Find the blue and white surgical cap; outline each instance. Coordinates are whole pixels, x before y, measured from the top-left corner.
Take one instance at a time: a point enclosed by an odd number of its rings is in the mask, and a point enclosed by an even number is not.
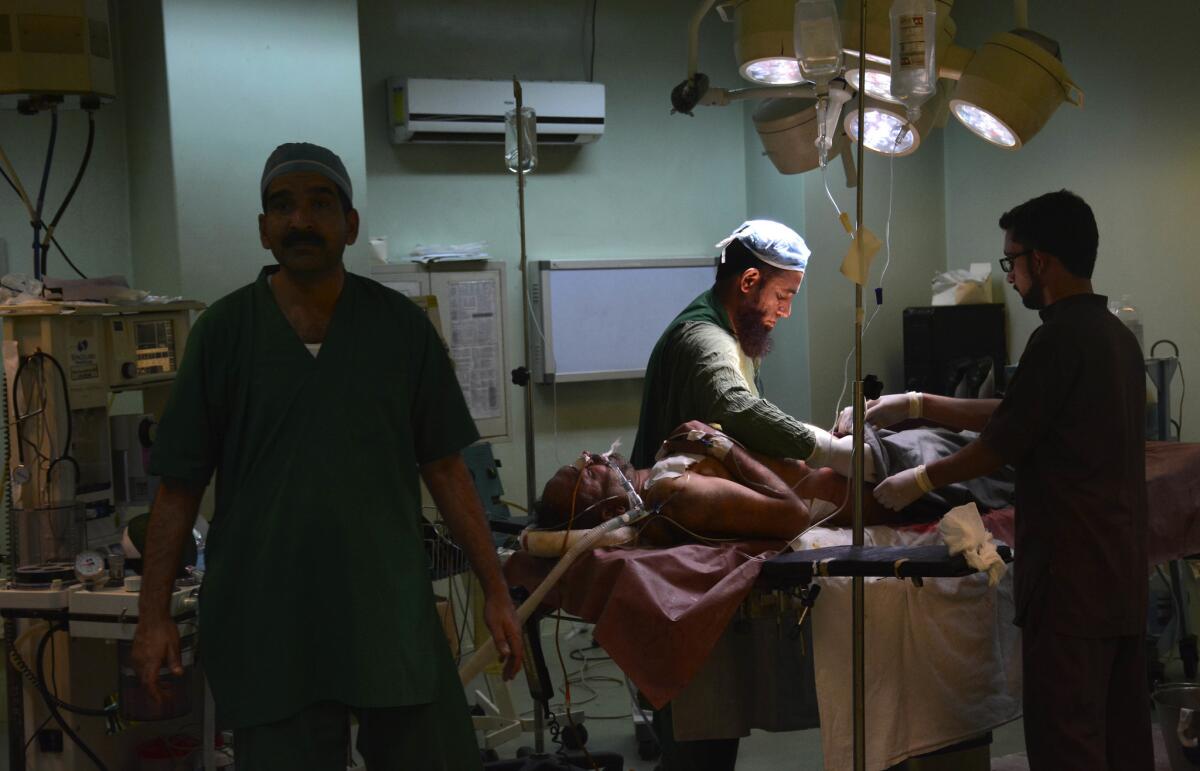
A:
[[[802,237],[786,225],[770,220],[750,220],[743,223],[727,237],[714,246],[722,250],[721,261],[725,259],[725,249],[735,238],[765,263],[784,270],[797,271],[805,271],[811,252]]]

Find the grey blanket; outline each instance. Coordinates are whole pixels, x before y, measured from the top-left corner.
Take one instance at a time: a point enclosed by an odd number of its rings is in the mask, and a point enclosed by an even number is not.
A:
[[[976,439],[978,434],[970,432],[955,432],[939,428],[920,428],[896,432],[875,428],[869,424],[865,426],[864,443],[873,456],[876,472],[879,479],[922,464],[928,464],[952,454]],[[974,501],[981,511],[1004,508],[1013,505],[1015,473],[1011,466],[1005,466],[991,475],[947,486],[928,493],[905,509],[904,513],[914,519],[927,520],[938,518],[954,507]]]

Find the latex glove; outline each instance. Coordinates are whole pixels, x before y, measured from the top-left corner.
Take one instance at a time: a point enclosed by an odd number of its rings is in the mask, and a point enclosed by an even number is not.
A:
[[[911,469],[908,469],[888,477],[875,486],[873,494],[877,501],[885,507],[894,511],[899,511],[934,489],[923,464]]]
[[[828,467],[833,469],[843,476],[850,478],[853,474],[853,436],[836,437],[819,427],[806,424],[813,433],[815,441],[814,450],[805,461],[810,467],[817,468]],[[876,477],[873,462],[873,455],[867,450],[864,454],[864,476],[867,481],[873,481]]]
[[[922,418],[922,400],[923,394],[919,392],[908,392],[904,394],[889,394],[867,403],[865,420],[879,427],[885,428],[908,419]]]

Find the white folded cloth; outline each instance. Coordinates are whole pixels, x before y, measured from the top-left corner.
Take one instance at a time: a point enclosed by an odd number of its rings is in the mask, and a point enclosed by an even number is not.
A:
[[[946,513],[939,523],[938,529],[952,556],[963,552],[969,566],[977,570],[987,572],[989,586],[995,586],[1006,572],[1007,566],[999,555],[990,533],[984,526],[976,504],[972,502],[957,507]]]

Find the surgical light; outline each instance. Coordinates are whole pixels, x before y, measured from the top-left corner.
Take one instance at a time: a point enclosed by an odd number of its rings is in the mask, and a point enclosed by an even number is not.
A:
[[[1056,42],[1030,30],[1022,29],[997,35],[984,44],[966,66],[950,104],[952,112],[973,133],[998,146],[1015,150],[1027,143],[1042,127],[1062,102],[1083,106],[1083,92],[1069,79],[1059,56],[1059,48]]]
[[[992,114],[974,105],[963,102],[956,102],[952,109],[956,117],[969,129],[977,135],[996,145],[1007,148],[1013,148],[1017,143],[1017,139],[1012,130]]]
[[[4,0],[0,5],[0,108],[17,108],[27,113],[50,107],[93,109],[101,103],[111,102],[116,93],[108,4],[102,0]]]
[[[793,85],[803,81],[795,54],[792,31],[792,0],[745,0],[732,8],[735,30],[735,53],[739,66],[739,74],[750,82],[772,85]],[[726,21],[730,21],[728,5],[718,6],[718,11]]]
[[[908,120],[901,110],[892,109],[868,99],[866,105],[864,115],[863,144],[865,148],[884,155],[904,156],[913,153],[919,145],[919,136],[908,124]],[[858,106],[847,112],[844,122],[846,132],[852,141],[859,141],[858,126]]]
[[[741,73],[744,78],[753,82],[774,85],[794,85],[803,81],[797,60],[793,58],[768,58],[750,62],[743,66]]]
[[[891,77],[889,71],[875,69],[868,67],[865,76],[865,92],[869,97],[883,101],[900,104],[899,100],[895,99],[891,93]],[[845,78],[848,84],[853,88],[857,88],[859,81],[859,68],[855,65],[846,69]]]
[[[817,100],[812,98],[765,99],[753,112],[752,118],[766,155],[781,174],[798,174],[817,168],[820,164],[820,156],[816,141],[819,135]],[[830,155],[840,153],[845,143],[845,135],[839,130],[832,139]]]

